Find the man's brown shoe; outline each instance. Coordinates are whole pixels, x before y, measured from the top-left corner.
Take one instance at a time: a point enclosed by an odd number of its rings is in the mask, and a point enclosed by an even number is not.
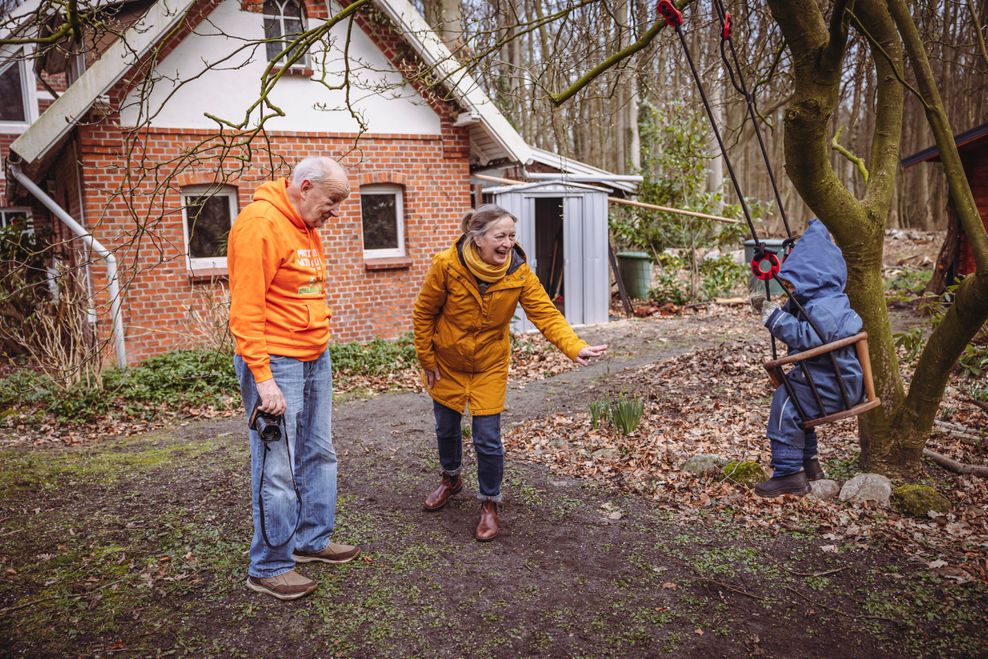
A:
[[[803,466],[808,481],[813,481],[820,480],[825,478],[825,473],[820,464],[818,459],[814,457],[808,460],[804,461]]]
[[[440,485],[435,491],[428,495],[423,505],[423,509],[431,512],[436,511],[445,506],[450,497],[460,492],[463,486],[461,475],[451,476],[447,473],[443,473]]]
[[[497,511],[497,503],[491,500],[487,500],[482,503],[480,518],[475,534],[475,538],[479,541],[484,542],[492,540],[498,535],[499,529],[499,523]]]
[[[280,600],[292,600],[300,598],[313,592],[317,586],[316,582],[301,575],[293,570],[273,577],[261,578],[249,576],[247,580],[247,587],[252,590],[272,596]]]
[[[794,473],[779,477],[774,477],[755,486],[755,494],[764,497],[775,497],[784,494],[791,494],[802,496],[810,492],[811,488],[804,471]]]
[[[292,556],[296,563],[303,563],[317,561],[329,563],[345,563],[350,561],[359,556],[361,550],[357,547],[338,543],[330,542],[325,549],[317,553],[306,553],[294,551]]]

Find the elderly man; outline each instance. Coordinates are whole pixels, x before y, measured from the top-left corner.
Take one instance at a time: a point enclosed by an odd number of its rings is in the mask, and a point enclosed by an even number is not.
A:
[[[266,442],[253,426],[250,431],[253,531],[247,587],[285,601],[311,594],[317,584],[295,571],[295,562],[345,563],[359,555],[359,548],[333,542],[336,502],[337,460],[331,437],[332,374],[328,346],[330,314],[325,301],[325,264],[320,236],[316,230],[336,216],[341,203],[349,194],[348,176],[341,165],[328,157],[313,157],[300,161],[289,178],[262,184],[235,221],[227,245],[231,297],[230,326],[236,341],[235,367],[249,423],[257,410],[280,418],[273,422],[280,440]]]

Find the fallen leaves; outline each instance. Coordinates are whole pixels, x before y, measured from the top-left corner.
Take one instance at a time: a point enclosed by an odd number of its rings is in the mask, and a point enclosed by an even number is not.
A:
[[[611,375],[602,397],[618,392],[636,392],[646,402],[641,424],[633,436],[625,436],[605,424],[591,429],[589,412],[555,413],[516,425],[504,434],[505,447],[513,456],[546,465],[557,474],[594,480],[653,499],[657,506],[690,518],[702,509],[713,510],[770,533],[816,534],[826,543],[819,547],[823,553],[838,553],[850,548],[875,546],[896,547],[926,564],[934,557],[945,556],[950,562],[931,571],[956,584],[978,578],[986,581],[988,546],[988,482],[972,476],[954,477],[936,468],[937,487],[955,503],[953,511],[926,519],[908,517],[889,510],[804,498],[763,499],[719,476],[697,477],[680,470],[686,459],[697,454],[718,454],[729,460],[752,460],[768,466],[771,453],[764,433],[773,390],[760,363],[768,356],[766,346],[749,337]],[[820,431],[820,451],[824,464],[843,464],[853,470],[859,448],[854,419],[828,425]],[[948,393],[944,410],[956,424],[984,428],[984,411]],[[985,449],[942,433],[933,435],[937,447],[972,462],[988,462]],[[720,324],[721,336],[733,336]]]

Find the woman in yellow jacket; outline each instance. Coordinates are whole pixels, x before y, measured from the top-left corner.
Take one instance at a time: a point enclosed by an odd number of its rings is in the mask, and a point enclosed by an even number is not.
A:
[[[516,243],[516,218],[500,207],[486,204],[466,214],[462,221],[463,234],[451,247],[435,256],[414,306],[414,338],[417,353],[434,406],[439,457],[442,468],[441,485],[425,499],[424,508],[428,511],[440,510],[462,487],[461,466],[462,444],[460,422],[466,407],[472,415],[472,438],[476,452],[481,513],[475,536],[480,541],[492,540],[498,533],[497,505],[500,501],[504,453],[500,433],[500,413],[504,410],[510,354],[509,325],[520,302],[528,319],[558,348],[571,359],[583,365],[606,350],[606,345],[590,346],[579,338],[550,300],[537,276],[527,264],[524,252]]]

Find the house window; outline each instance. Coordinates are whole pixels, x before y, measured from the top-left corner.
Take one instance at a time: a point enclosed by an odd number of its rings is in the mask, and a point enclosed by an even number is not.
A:
[[[22,51],[0,54],[0,127],[7,125],[19,126],[18,131],[36,118],[36,102],[35,91],[32,87],[34,81]]]
[[[293,0],[265,0],[263,7],[264,19],[264,30],[266,41],[266,55],[269,62],[275,60],[282,51],[296,38],[303,32],[305,21],[304,6]],[[308,65],[308,54],[304,53],[300,59],[292,65],[292,69],[305,69]],[[292,52],[288,52],[280,61],[285,62],[292,56]]]
[[[190,186],[182,189],[183,207],[183,228],[188,265],[191,270],[221,268],[227,268],[227,249],[228,237],[232,223],[238,212],[236,188],[226,186],[219,188],[213,186]]]
[[[13,226],[18,226],[24,231],[29,233],[33,232],[33,222],[30,209],[22,208],[0,208],[0,228],[5,228]]]
[[[403,195],[402,187],[397,185],[367,185],[360,188],[364,257],[373,258],[400,257],[405,255],[404,232]]]

